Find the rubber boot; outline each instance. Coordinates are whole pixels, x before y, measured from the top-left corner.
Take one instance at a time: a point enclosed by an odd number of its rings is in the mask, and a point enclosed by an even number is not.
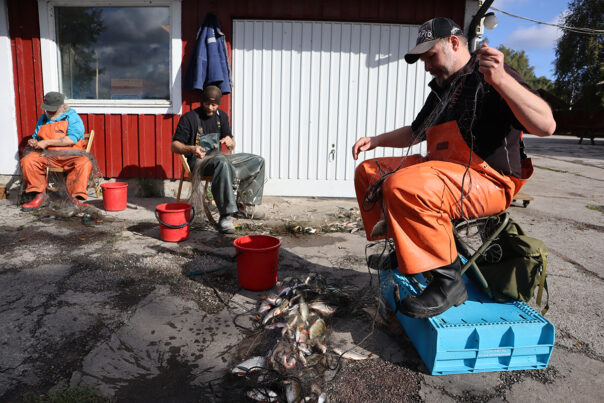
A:
[[[39,192],[33,199],[33,200],[28,203],[22,205],[21,208],[22,211],[32,211],[37,209],[45,205],[46,205],[46,194],[43,192]]]
[[[458,306],[467,300],[467,294],[464,282],[461,277],[461,264],[458,257],[452,264],[429,271],[432,275],[432,280],[424,290],[422,294],[405,298],[397,306],[399,311],[407,316],[415,318],[427,318],[441,314],[453,306]]]
[[[369,268],[376,270],[393,270],[398,267],[398,263],[395,251],[392,251],[388,253],[373,254],[368,257],[367,262]]]

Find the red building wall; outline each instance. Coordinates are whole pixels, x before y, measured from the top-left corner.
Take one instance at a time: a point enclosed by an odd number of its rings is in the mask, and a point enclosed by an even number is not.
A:
[[[307,0],[303,1],[275,0],[182,0],[183,76],[195,44],[195,35],[207,12],[214,12],[218,17],[225,35],[230,54],[233,19],[280,19],[419,24],[435,16],[448,16],[463,26],[465,0],[377,0],[370,2],[363,0]],[[171,137],[178,123],[180,115],[149,115],[81,114],[87,131],[94,129],[96,134],[92,150],[104,177],[140,177],[171,178],[178,177],[181,169],[179,160],[173,156],[170,150]],[[38,8],[36,0],[8,0],[8,9],[15,84],[18,136],[22,147],[33,132],[40,112],[39,106],[42,102],[43,94]],[[199,91],[183,91],[182,114],[199,106],[201,97]],[[230,113],[230,95],[226,95],[220,108]]]

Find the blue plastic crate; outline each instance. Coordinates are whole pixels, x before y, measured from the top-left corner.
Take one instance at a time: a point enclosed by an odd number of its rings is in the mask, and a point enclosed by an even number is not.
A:
[[[414,319],[397,312],[396,316],[402,325],[431,374],[435,375],[547,368],[554,344],[555,330],[554,325],[525,303],[519,302],[497,303],[484,294],[464,276],[468,294],[468,300],[458,307],[453,307],[440,315],[426,319]],[[396,270],[381,270],[380,275],[382,293],[393,310],[395,309],[393,293],[394,283],[398,284],[401,298],[420,293],[418,287]],[[426,285],[426,279],[421,274],[414,277],[422,287]]]

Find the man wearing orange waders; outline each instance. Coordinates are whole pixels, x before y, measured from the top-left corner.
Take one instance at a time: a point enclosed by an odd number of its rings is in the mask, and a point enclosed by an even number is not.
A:
[[[415,47],[404,56],[410,65],[420,59],[434,79],[428,84],[432,90],[424,106],[412,124],[374,137],[362,137],[352,148],[353,158],[357,159],[359,152],[381,147],[407,147],[427,139],[427,156],[414,155],[367,160],[359,165],[355,174],[355,188],[368,240],[374,240],[386,236],[394,240],[396,255],[388,258],[397,261],[400,272],[408,274],[430,271],[433,278],[421,295],[405,298],[397,306],[404,315],[422,318],[434,316],[463,303],[468,297],[460,273],[461,266],[453,237],[451,220],[492,215],[504,211],[533,171],[530,159],[524,158],[521,136],[523,131],[540,136],[550,136],[556,128],[550,107],[524,81],[515,70],[504,64],[502,52],[484,45],[471,55],[461,28],[448,18],[435,18],[421,25]],[[382,223],[386,225],[383,231],[378,230]]]
[[[87,185],[92,166],[90,159],[84,155],[85,144],[84,139],[84,125],[78,114],[64,103],[64,95],[57,92],[50,92],[45,95],[41,108],[45,112],[39,117],[33,137],[28,141],[27,153],[20,161],[26,193],[33,195],[33,200],[28,203],[22,205],[22,210],[27,211],[35,210],[43,205],[46,200],[47,174],[47,167],[62,167],[67,171],[66,182],[66,187],[75,204],[79,206],[84,204],[80,201],[87,199]]]

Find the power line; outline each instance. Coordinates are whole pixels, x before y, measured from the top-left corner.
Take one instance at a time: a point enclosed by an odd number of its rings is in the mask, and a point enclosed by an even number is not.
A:
[[[533,22],[540,24],[545,25],[556,27],[564,30],[580,34],[595,35],[600,35],[604,34],[604,30],[593,29],[589,28],[573,27],[562,25],[544,22],[521,16],[504,11],[494,7],[490,7],[492,9],[512,17],[521,19]]]

